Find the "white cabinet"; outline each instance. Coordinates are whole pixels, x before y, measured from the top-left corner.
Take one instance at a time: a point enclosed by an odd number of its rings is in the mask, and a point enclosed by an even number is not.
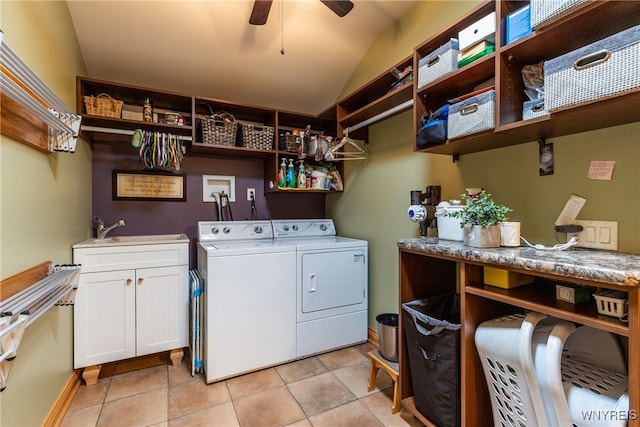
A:
[[[74,262],[82,265],[74,308],[74,369],[91,367],[94,374],[85,376],[88,385],[98,375],[100,364],[159,352],[185,348],[188,344],[188,239],[160,244],[74,244]]]

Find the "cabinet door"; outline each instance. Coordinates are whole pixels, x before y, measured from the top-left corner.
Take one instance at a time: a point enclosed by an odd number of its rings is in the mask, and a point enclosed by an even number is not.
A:
[[[184,347],[188,346],[188,265],[167,267],[140,269],[136,270],[136,347],[138,356]]]
[[[135,270],[130,270],[80,274],[74,309],[74,369],[129,358],[135,356]]]

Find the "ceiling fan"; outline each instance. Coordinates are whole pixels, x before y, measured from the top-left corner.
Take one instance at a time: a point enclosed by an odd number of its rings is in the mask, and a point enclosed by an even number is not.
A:
[[[264,25],[266,23],[273,0],[255,0],[250,18],[249,23],[253,25]],[[352,1],[346,0],[320,0],[323,4],[340,17],[343,17],[350,12],[354,5]]]

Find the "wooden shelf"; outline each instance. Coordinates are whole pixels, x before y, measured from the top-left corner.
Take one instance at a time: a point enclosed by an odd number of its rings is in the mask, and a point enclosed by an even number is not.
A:
[[[640,22],[640,9],[635,2],[611,1],[593,2],[577,10],[563,18],[507,45],[504,44],[505,18],[511,13],[529,3],[521,0],[485,1],[458,21],[416,48],[414,64],[452,38],[461,30],[492,12],[496,11],[496,51],[423,87],[416,89],[416,101],[414,107],[414,126],[416,134],[421,126],[421,117],[428,112],[437,110],[450,99],[465,93],[473,92],[475,86],[495,76],[496,98],[495,129],[448,141],[444,144],[419,149],[415,151],[439,154],[459,155],[505,147],[532,141],[542,138],[551,138],[640,121],[640,92],[603,100],[557,112],[550,115],[529,120],[522,120],[523,104],[526,98],[522,76],[522,66],[537,64],[590,44],[631,27]]]
[[[394,66],[384,72],[351,94],[338,101],[337,106],[337,117],[340,137],[346,128],[359,124],[380,114],[413,98],[413,81],[407,82],[396,88],[392,88],[397,81],[392,72],[393,68],[402,71],[409,67],[413,67],[413,56],[409,56]],[[366,127],[350,132],[350,136],[357,139],[368,139],[368,132]]]

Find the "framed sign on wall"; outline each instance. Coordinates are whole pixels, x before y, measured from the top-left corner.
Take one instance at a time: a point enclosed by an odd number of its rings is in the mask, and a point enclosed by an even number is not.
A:
[[[169,172],[159,171],[135,171],[113,170],[112,175],[112,192],[113,200],[150,200],[177,201],[186,202],[186,183],[185,174],[177,174]]]

